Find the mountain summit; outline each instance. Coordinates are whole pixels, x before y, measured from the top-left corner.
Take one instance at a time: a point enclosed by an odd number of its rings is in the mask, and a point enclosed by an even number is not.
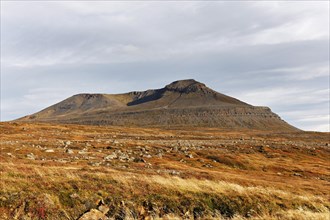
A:
[[[17,119],[21,121],[56,122],[57,123],[69,123],[101,125],[145,126],[150,127],[154,126],[169,127],[179,126],[198,127],[216,127],[236,129],[242,129],[246,128],[250,129],[269,130],[297,130],[282,120],[267,107],[258,107],[250,105],[232,97],[217,92],[209,88],[204,84],[192,79],[186,79],[173,82],[160,89],[154,89],[143,91],[137,91],[121,94],[78,94],[45,109],[37,113]]]
[[[200,91],[208,91],[212,92],[212,90],[206,87],[205,84],[198,82],[193,79],[189,79],[187,80],[181,80],[173,82],[165,87],[165,89],[171,91],[175,91],[183,93],[195,92]]]

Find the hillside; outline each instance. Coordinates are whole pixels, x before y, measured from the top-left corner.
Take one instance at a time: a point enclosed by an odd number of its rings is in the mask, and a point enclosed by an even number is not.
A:
[[[126,219],[195,220],[328,220],[330,212],[329,187],[330,177],[329,166],[329,133],[307,132],[284,132],[280,133],[265,131],[227,131],[215,128],[195,128],[174,129],[73,125],[38,123],[7,123],[0,123],[1,143],[0,161],[1,177],[0,200],[0,219],[63,220],[122,220]]]
[[[148,127],[201,126],[202,127],[215,127],[237,129],[279,130],[297,130],[282,120],[267,107],[258,107],[250,105],[234,98],[217,92],[209,88],[204,84],[191,79],[176,81],[160,89],[156,89],[138,92],[132,92],[121,94],[78,94],[45,109],[37,113],[18,119],[22,121],[53,122],[98,125],[114,125]]]

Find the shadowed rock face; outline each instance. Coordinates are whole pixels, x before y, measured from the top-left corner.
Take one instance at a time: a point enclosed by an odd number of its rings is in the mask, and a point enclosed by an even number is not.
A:
[[[184,126],[221,127],[225,128],[238,129],[285,130],[297,130],[282,120],[267,107],[255,107],[236,99],[217,92],[209,88],[204,84],[196,81],[192,79],[176,81],[160,89],[156,89],[137,92],[137,91],[121,94],[78,94],[45,109],[37,113],[17,119],[23,121],[35,121],[86,124],[101,125],[149,126],[159,126],[163,127]]]
[[[192,79],[188,79],[190,80],[184,80],[176,81],[170,84],[165,87],[165,90],[178,92],[183,93],[188,93],[201,91],[199,92],[207,92],[212,93],[213,91],[205,86],[205,84],[200,83]]]

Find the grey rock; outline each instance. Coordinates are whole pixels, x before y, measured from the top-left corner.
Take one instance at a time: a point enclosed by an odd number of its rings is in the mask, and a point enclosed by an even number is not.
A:
[[[203,167],[211,168],[214,167],[210,164],[204,164]]]
[[[13,158],[16,157],[11,153],[7,153],[7,155]]]
[[[78,220],[95,220],[93,219],[98,220],[107,220],[108,218],[105,214],[100,211],[95,209],[91,209],[90,211],[82,215]]]
[[[116,153],[113,153],[109,155],[105,157],[104,156],[104,160],[111,160],[119,158],[118,157]]]
[[[303,175],[299,173],[295,173],[292,175],[301,177]]]
[[[70,195],[69,194],[70,198],[74,198],[72,199],[77,198],[80,196],[76,193],[74,193]]]
[[[30,153],[26,155],[27,158],[33,160],[37,159],[36,158],[36,156],[32,153]]]
[[[169,170],[169,174],[174,175],[180,175],[180,172],[175,170]]]
[[[106,214],[110,209],[108,206],[104,205],[100,205],[98,208],[98,210],[102,212],[104,214]]]
[[[66,151],[65,152],[69,154],[73,154],[75,152],[71,149],[66,149]]]

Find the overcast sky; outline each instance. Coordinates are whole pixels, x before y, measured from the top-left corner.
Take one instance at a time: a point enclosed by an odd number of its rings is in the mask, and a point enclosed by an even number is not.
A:
[[[254,105],[268,106],[285,120],[297,127],[306,130],[329,131],[329,1],[311,1],[277,2],[273,1],[253,2],[217,2],[213,1],[203,2],[192,1],[178,2],[145,2],[129,2],[101,1],[97,2],[77,1],[12,1],[1,1],[1,121],[11,120],[40,110],[77,93],[122,93],[135,90],[144,90],[152,88],[160,88],[175,80],[193,78],[204,83],[213,89]]]

